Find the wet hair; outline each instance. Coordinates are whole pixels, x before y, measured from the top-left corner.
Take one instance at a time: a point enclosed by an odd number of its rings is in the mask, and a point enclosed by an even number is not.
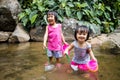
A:
[[[57,16],[59,15],[54,11],[48,11],[47,13],[47,17],[48,19],[48,15],[54,15],[55,19],[56,22],[58,20]]]
[[[79,26],[78,24],[75,29],[74,36],[74,37],[77,41],[77,34],[78,32],[83,33],[87,33],[87,37],[85,41],[87,41],[89,38],[90,32],[88,27],[84,25]]]

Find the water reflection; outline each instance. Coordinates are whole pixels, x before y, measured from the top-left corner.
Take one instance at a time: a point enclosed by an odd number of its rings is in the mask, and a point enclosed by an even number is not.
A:
[[[41,44],[39,43],[29,43],[13,44],[4,44],[6,43],[0,45],[0,78],[1,78],[0,80],[18,80],[17,78],[19,77],[20,80],[23,80],[22,79],[22,76],[21,79],[20,79],[20,75],[27,71],[28,70],[33,70],[31,69],[38,66],[40,67],[43,63],[43,61],[39,61],[43,59],[42,55],[44,55],[44,54],[43,50],[40,50]]]
[[[65,56],[64,58],[63,56],[62,61],[63,65],[61,69],[56,69],[56,67],[53,71],[47,72],[44,71],[44,64],[47,60],[47,58],[45,52],[42,47],[42,43],[40,42],[29,42],[27,43],[18,43],[14,44],[0,43],[0,80],[98,80],[93,76],[95,76],[98,74],[76,74],[67,72],[70,68],[70,67]],[[109,55],[108,54],[104,56],[103,54],[98,56],[97,56],[99,63],[100,61],[99,68],[99,78],[102,80],[118,80],[120,75],[120,74],[117,74],[120,72],[119,59],[120,61],[119,56]],[[113,70],[112,72],[109,70]],[[112,64],[109,63],[113,62],[112,63]],[[114,65],[116,64],[117,66]],[[105,73],[107,72],[108,74]],[[87,77],[90,76],[92,77]],[[95,53],[97,53],[96,51]],[[100,54],[99,52],[98,54]],[[106,65],[107,63],[107,67]],[[115,70],[115,74],[114,72]]]

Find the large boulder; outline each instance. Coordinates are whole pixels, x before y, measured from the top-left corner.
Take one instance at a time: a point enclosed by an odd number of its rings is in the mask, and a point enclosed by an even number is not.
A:
[[[78,25],[87,25],[85,26],[89,27],[90,31],[90,36],[93,37],[97,36],[101,34],[100,28],[101,27],[95,24],[91,24],[87,22],[83,21],[77,21],[76,19],[70,18],[69,19],[65,18],[62,24],[63,24],[63,33],[65,36],[66,40],[73,40],[74,38],[73,34],[74,36],[74,30],[77,24]]]
[[[0,9],[0,31],[6,31],[10,32],[14,31],[14,30],[16,26],[16,22],[13,18],[10,10],[6,8],[2,7]]]
[[[79,22],[75,19],[71,18],[69,19],[65,18],[62,24],[63,31],[63,35],[64,35],[66,40],[69,41],[74,40],[74,35],[73,37],[75,26],[76,28],[76,24]]]
[[[18,0],[0,0],[0,31],[6,31],[10,32],[8,31],[13,32],[15,28],[18,21],[18,14],[21,10],[20,3],[19,5]]]
[[[104,52],[108,52],[114,54],[120,54],[120,28],[117,28],[114,32],[107,34],[103,34],[94,38],[90,38],[92,39],[88,41],[91,42],[93,48],[94,46],[94,49],[96,49],[100,50],[101,54],[104,50]]]
[[[30,41],[43,41],[43,37],[45,32],[45,28],[40,26],[33,28],[31,28],[30,33]]]
[[[29,34],[24,30],[22,25],[19,23],[16,27],[15,31],[13,32],[9,39],[9,42],[15,43],[16,42],[28,42],[30,38]]]
[[[18,17],[18,14],[21,10],[20,4],[19,4],[18,0],[0,0],[0,7],[5,7],[3,8],[9,9],[10,13],[11,12],[13,19],[15,19],[15,21]]]
[[[108,36],[109,40],[110,40],[115,43],[118,48],[120,48],[120,33],[113,33]]]

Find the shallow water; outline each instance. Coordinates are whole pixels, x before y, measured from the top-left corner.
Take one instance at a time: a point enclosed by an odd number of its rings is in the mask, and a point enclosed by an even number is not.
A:
[[[30,42],[26,43],[18,43],[14,44],[0,43],[0,80],[96,80],[96,76],[97,74],[96,72],[95,76],[91,73],[90,74],[88,73],[82,74],[84,73],[72,73],[68,70],[70,70],[69,64],[66,57],[63,57],[61,63],[62,61],[62,66],[60,69],[56,68],[54,68],[54,70],[47,72],[45,72],[45,68],[44,64],[47,60],[46,52],[45,51],[42,47],[42,43],[40,42]],[[120,59],[120,55],[112,55],[108,53],[101,53],[101,51],[94,51],[95,54],[98,60],[99,64],[98,79],[101,80],[119,80],[120,76],[120,63],[119,65]],[[55,60],[54,61],[55,63]],[[91,76],[93,77],[90,77]]]

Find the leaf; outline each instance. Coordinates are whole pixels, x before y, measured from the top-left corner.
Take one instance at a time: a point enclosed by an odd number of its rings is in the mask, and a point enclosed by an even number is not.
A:
[[[38,16],[37,11],[38,10],[34,10],[34,11],[30,13],[29,18],[29,19],[31,23],[32,24],[33,24],[37,17]]]
[[[25,18],[22,18],[22,22],[25,27],[28,21],[28,18],[27,17],[23,17]]]
[[[48,1],[48,5],[53,6],[55,4],[54,0],[52,1]]]
[[[45,7],[44,7],[40,5],[39,4],[38,8],[42,13],[45,9]]]
[[[104,15],[106,19],[111,20],[109,13],[105,12],[104,11]]]
[[[90,10],[92,11],[90,11],[89,9],[89,14],[93,19],[96,14],[95,11]]]
[[[90,29],[91,29],[93,33],[97,33],[95,29],[96,25],[97,24],[92,23],[94,24],[88,24],[90,25]]]
[[[33,0],[32,4],[33,3],[34,5],[37,1],[38,0]]]
[[[79,8],[81,8],[81,4],[78,2],[74,2],[75,6]]]
[[[46,23],[47,24],[48,24],[47,17],[47,15],[44,15],[44,19]]]
[[[101,4],[100,2],[98,5],[99,7],[97,8],[103,11],[105,11],[104,3]]]
[[[20,20],[26,15],[25,12],[21,12],[23,13],[18,14],[19,20]]]
[[[114,20],[115,19],[116,19],[114,11],[112,14]]]
[[[83,3],[79,6],[83,7],[83,8],[88,6],[88,4],[87,3]]]
[[[38,15],[39,14],[35,14],[35,15],[31,17],[30,22],[31,20],[31,23],[32,25],[35,21]]]
[[[89,10],[84,10],[86,9],[83,10],[87,16],[91,16],[89,14]]]
[[[68,2],[67,5],[70,7],[74,7],[74,4],[72,2]]]
[[[77,16],[80,21],[82,17],[82,16],[81,12],[79,12],[81,11],[77,12]]]
[[[59,19],[62,23],[63,22],[63,18],[59,15],[58,16],[58,21]]]
[[[111,10],[109,6],[105,6],[107,7],[105,8],[111,12]]]
[[[101,23],[100,19],[96,17],[97,18],[94,18],[98,24],[102,24]]]
[[[71,14],[70,9],[69,7],[65,7],[65,10],[68,17],[70,17]]]
[[[112,26],[109,27],[110,31],[114,31],[114,27]]]
[[[26,9],[25,10],[26,13],[28,16],[31,12],[30,8]]]
[[[61,5],[63,9],[66,5],[66,2],[62,2]]]

